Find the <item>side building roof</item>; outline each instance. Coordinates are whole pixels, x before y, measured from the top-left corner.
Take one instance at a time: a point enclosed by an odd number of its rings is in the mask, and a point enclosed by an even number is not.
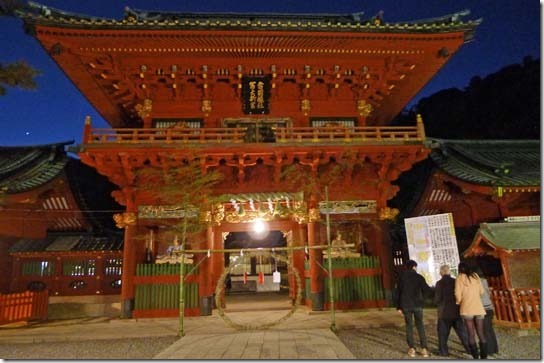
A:
[[[516,186],[521,187],[540,186],[540,140],[448,140],[432,139],[431,143],[432,151],[430,156],[439,168],[450,175],[470,183],[487,186]]]
[[[412,169],[402,174],[397,181],[401,191],[387,204],[391,207],[399,209],[401,218],[408,217],[421,198],[435,170],[439,170],[462,181],[481,186],[498,187],[535,187],[540,188],[540,140],[458,140],[428,139],[428,146],[432,148],[429,158],[414,165]]]
[[[74,143],[70,141],[44,145],[7,147],[0,147],[0,191],[9,194],[17,194],[31,191],[46,184],[63,175],[67,178],[69,187],[59,193],[68,193],[72,196],[55,194],[55,197],[66,198],[63,202],[69,204],[64,207],[80,211],[84,216],[85,220],[92,225],[94,232],[117,231],[113,219],[113,214],[125,210],[113,198],[111,194],[115,187],[105,176],[101,175],[94,169],[84,164],[80,160],[68,156],[64,146]],[[70,227],[76,228],[87,223],[74,224],[73,218],[80,218],[75,215],[71,220]],[[67,200],[72,197],[77,205],[71,206]],[[69,218],[66,214],[62,224],[63,230]],[[62,210],[62,202],[57,202]],[[58,209],[54,206],[50,210]]]
[[[74,141],[64,142],[44,145],[15,147],[0,147],[0,190],[4,190],[8,194],[22,193],[31,190],[47,183],[55,178],[61,173],[68,161],[68,157],[64,149],[66,145],[73,144]]]
[[[519,251],[540,250],[541,235],[539,222],[514,222],[510,223],[482,223],[474,238],[473,242],[464,253],[464,257],[483,254],[494,254],[499,250],[503,250],[509,253],[515,251]]]
[[[60,234],[56,236],[52,235],[43,239],[37,239],[21,238],[10,247],[8,251],[9,254],[18,253],[52,252],[97,251],[117,251],[122,250],[124,242],[122,234],[111,234],[108,236],[98,236],[90,234],[76,234],[64,235]]]

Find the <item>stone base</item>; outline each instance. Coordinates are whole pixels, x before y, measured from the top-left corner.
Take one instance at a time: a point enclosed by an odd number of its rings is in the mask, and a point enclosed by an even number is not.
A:
[[[121,314],[121,299],[119,295],[107,295],[97,296],[91,295],[89,296],[57,296],[49,297],[48,312],[48,319],[69,319],[91,317],[119,317]]]

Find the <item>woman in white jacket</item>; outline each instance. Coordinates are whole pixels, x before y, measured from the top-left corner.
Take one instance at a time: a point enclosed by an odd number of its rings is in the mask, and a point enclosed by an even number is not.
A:
[[[487,343],[484,330],[484,319],[486,313],[481,300],[481,296],[484,290],[479,277],[475,270],[475,268],[462,261],[458,266],[459,274],[455,282],[455,292],[456,302],[460,307],[460,314],[464,321],[467,328],[469,345],[472,356],[476,359],[480,358],[484,359],[487,358]],[[478,335],[480,352],[478,352],[478,348],[476,344],[476,334]]]

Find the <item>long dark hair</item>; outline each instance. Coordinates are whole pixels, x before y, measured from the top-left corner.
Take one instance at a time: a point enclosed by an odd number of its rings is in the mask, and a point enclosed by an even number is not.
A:
[[[478,278],[478,276],[476,272],[476,266],[472,264],[470,264],[466,262],[460,262],[458,266],[458,270],[459,274],[463,273],[464,274],[469,278],[473,277],[474,278]]]

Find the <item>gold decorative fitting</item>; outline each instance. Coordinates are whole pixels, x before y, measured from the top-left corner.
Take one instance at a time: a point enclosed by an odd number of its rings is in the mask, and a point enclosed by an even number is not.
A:
[[[217,204],[214,209],[212,214],[210,211],[210,215],[211,219],[207,222],[212,222],[216,224],[216,225],[220,225],[223,220],[224,220],[225,216],[225,207],[221,204]]]
[[[358,100],[357,103],[357,109],[360,115],[364,117],[367,117],[372,113],[373,109],[372,105],[365,102],[367,101],[363,100]]]
[[[145,99],[142,104],[138,104],[134,107],[139,117],[143,119],[144,118],[148,117],[151,113],[152,109],[152,100],[150,99]]]
[[[211,100],[202,100],[202,104],[201,109],[206,115],[207,116],[209,112],[213,111],[212,110],[212,107]]]
[[[301,111],[303,111],[304,115],[308,115],[308,113],[311,109],[311,104],[309,99],[303,99],[301,102]]]
[[[137,218],[135,213],[131,212],[124,212],[126,213],[122,213],[114,214],[113,217],[116,224],[117,228],[126,228],[127,226],[131,226],[136,224],[136,222]]]
[[[310,208],[308,212],[308,222],[316,222],[320,221],[320,212],[318,208]]]
[[[382,220],[394,220],[399,213],[399,210],[395,208],[392,208],[387,207],[380,209],[379,215],[379,219]]]

